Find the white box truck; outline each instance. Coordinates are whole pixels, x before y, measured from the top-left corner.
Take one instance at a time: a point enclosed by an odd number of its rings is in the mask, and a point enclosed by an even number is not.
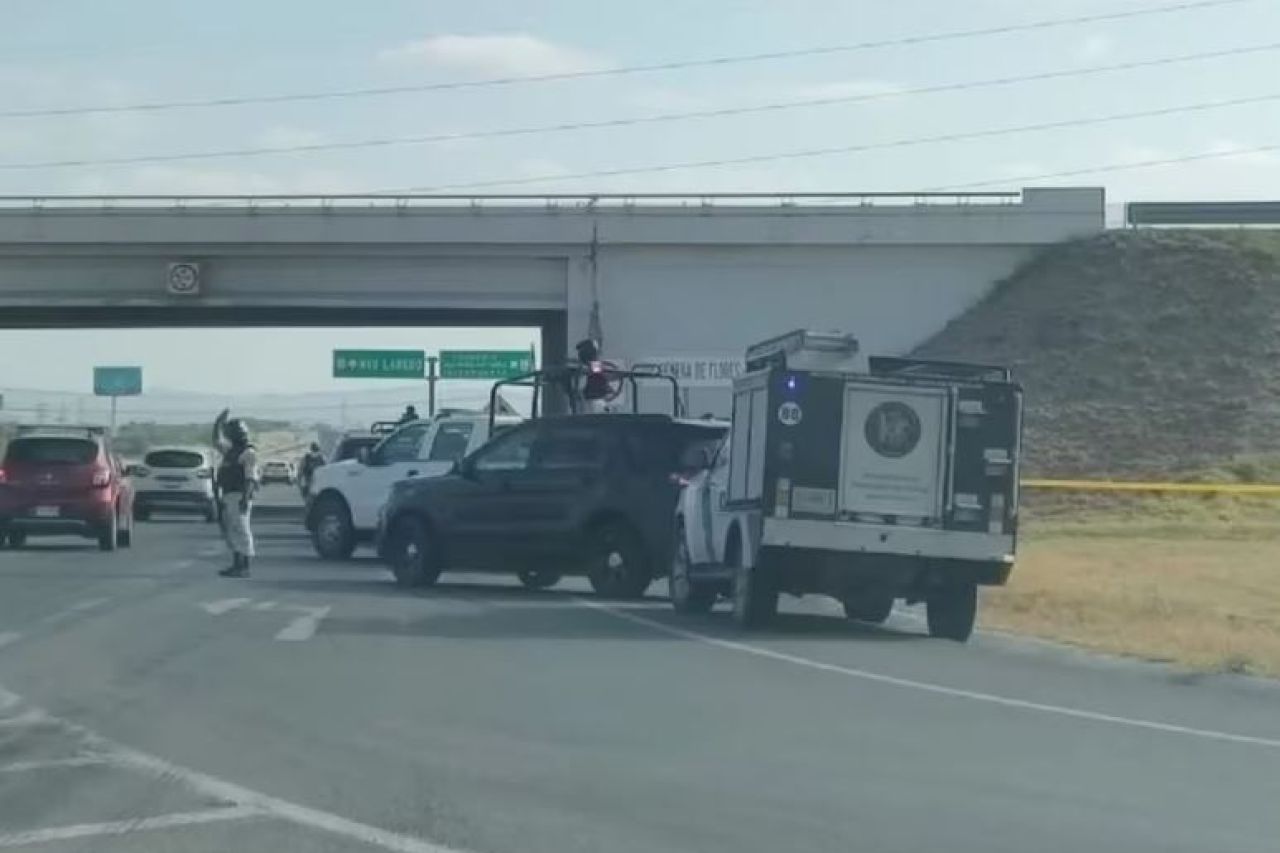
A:
[[[764,624],[775,614],[779,594],[823,593],[841,600],[850,618],[879,623],[888,617],[896,600],[926,603],[930,634],[963,642],[971,634],[976,616],[977,586],[1005,584],[1013,565],[1017,539],[1019,458],[1021,447],[1022,392],[1006,369],[982,365],[887,357],[864,357],[850,334],[797,331],[748,348],[746,373],[735,381],[732,428],[725,446],[685,488],[678,508],[677,541],[671,568],[672,602],[679,611],[708,610],[720,594],[733,598],[735,618],[746,627]]]

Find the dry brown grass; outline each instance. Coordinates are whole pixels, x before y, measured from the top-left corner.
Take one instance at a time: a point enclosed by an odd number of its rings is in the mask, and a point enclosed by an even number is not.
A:
[[[985,595],[981,619],[986,627],[1034,635],[1104,651],[1176,663],[1203,670],[1242,672],[1280,676],[1280,501],[1249,499],[1125,498],[1104,500],[1080,498],[1067,501],[1031,501],[1018,565],[1008,586]]]

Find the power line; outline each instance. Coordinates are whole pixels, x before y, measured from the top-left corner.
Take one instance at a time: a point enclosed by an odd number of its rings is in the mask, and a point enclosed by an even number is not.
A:
[[[718,118],[838,105],[846,105],[932,94],[950,93],[1127,71],[1248,55],[1280,50],[1280,42],[1185,54],[1082,68],[1073,68],[897,90],[704,110],[686,111],[600,120],[418,136],[220,150],[188,153],[140,155],[127,157],[7,163],[0,163],[0,170],[28,170],[131,165],[304,153],[451,142],[633,126],[689,120]]]
[[[388,195],[474,189],[478,188],[643,174],[649,174],[810,158],[988,138],[1183,114],[1270,102],[1280,100],[1280,92],[1251,97],[1189,104],[1157,109],[1022,125],[1002,127],[921,137],[911,137],[875,143],[796,150],[731,158],[690,161],[561,174],[551,174],[376,191],[375,195]]]
[[[773,61],[884,49],[1125,20],[1251,3],[1257,0],[1197,0],[1187,2],[1098,14],[1046,19],[1020,24],[943,32],[783,51],[733,55],[659,63],[533,75],[500,77],[468,81],[455,81],[410,85],[302,92],[255,96],[227,96],[214,98],[132,103],[125,105],[94,105],[2,111],[0,118],[33,118],[135,112],[150,112],[349,99],[497,87],[570,80],[611,77]]]
[[[1280,143],[1245,148],[1221,149],[1171,157],[1124,162],[1092,167],[1087,167],[1028,175],[968,182],[928,188],[924,192],[943,192],[1003,184],[1036,181],[1124,171],[1217,159],[1224,159],[1237,156],[1280,151]]]

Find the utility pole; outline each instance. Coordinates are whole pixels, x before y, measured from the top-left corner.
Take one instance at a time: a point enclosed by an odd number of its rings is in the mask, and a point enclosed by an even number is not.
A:
[[[434,419],[436,411],[436,385],[438,380],[437,369],[439,359],[436,355],[427,357],[428,373],[427,379],[428,385],[428,417]]]

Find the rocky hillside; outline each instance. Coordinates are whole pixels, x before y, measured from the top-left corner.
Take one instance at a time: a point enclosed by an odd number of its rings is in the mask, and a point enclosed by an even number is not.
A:
[[[994,289],[988,297],[917,350],[919,356],[978,360],[1010,365],[1026,390],[1026,472],[1039,475],[1158,476],[1245,463],[1253,456],[1280,452],[1280,234],[1267,231],[1147,231],[1114,232],[1052,247]]]

